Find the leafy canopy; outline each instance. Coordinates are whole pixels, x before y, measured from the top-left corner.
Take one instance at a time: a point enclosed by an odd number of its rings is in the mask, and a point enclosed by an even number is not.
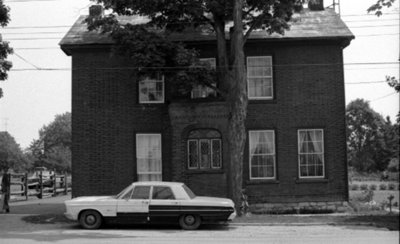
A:
[[[11,55],[13,51],[8,42],[2,41],[2,37],[0,33],[0,81],[5,81],[8,77],[7,72],[11,69],[12,65],[12,63],[11,62],[6,60],[6,59],[10,53]],[[9,11],[10,9],[5,4],[4,6],[3,0],[0,0],[0,26],[4,28],[8,24],[10,19],[9,15]],[[0,99],[3,95],[3,92],[1,88],[0,89]]]

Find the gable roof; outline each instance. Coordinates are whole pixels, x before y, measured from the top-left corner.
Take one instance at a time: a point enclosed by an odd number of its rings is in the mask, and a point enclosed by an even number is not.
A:
[[[305,9],[299,13],[294,13],[290,22],[290,29],[286,31],[284,35],[274,33],[270,35],[265,30],[254,30],[248,39],[263,40],[300,40],[323,39],[339,39],[350,40],[355,38],[352,33],[334,10],[330,9],[326,9],[322,11],[312,11]],[[88,16],[80,16],[58,45],[69,55],[69,49],[75,47],[85,45],[97,45],[112,44],[114,40],[107,34],[102,34],[97,31],[88,31],[84,19]],[[197,30],[195,31],[186,31],[182,33],[175,33],[170,37],[176,41],[182,41],[186,42],[193,41],[208,41],[215,40],[215,34],[205,30]],[[121,23],[141,24],[149,21],[144,17],[122,16],[118,18]]]

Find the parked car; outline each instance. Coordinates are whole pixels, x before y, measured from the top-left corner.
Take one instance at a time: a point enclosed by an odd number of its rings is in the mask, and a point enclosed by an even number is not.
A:
[[[111,222],[116,221],[119,223],[134,224],[163,223],[175,223],[180,225],[182,229],[191,230],[197,229],[203,222],[226,222],[234,219],[236,215],[234,204],[231,199],[221,198],[196,196],[187,186],[182,183],[172,182],[137,182],[131,184],[115,196],[101,196],[79,197],[65,201],[66,209],[65,215],[68,219],[78,221],[83,228],[90,229],[96,229],[100,227],[103,222]]]

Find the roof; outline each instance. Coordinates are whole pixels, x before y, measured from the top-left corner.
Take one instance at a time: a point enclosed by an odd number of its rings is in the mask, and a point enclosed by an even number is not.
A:
[[[269,40],[282,40],[337,39],[343,39],[350,40],[355,38],[352,33],[334,10],[330,9],[326,9],[322,11],[312,11],[305,9],[299,13],[294,13],[290,22],[290,30],[285,31],[284,36],[276,33],[269,35],[265,30],[254,30],[248,39]],[[84,19],[88,16],[80,16],[59,44],[64,51],[69,54],[68,49],[73,47],[85,45],[94,45],[111,44],[114,42],[108,34],[102,34],[97,31],[88,31]],[[215,40],[215,35],[209,31],[203,30],[193,30],[182,33],[177,33],[172,35],[172,39],[176,41],[182,41],[186,42],[193,41],[200,41]],[[148,21],[146,18],[134,16],[119,16],[120,23],[127,23],[136,24],[145,23]]]

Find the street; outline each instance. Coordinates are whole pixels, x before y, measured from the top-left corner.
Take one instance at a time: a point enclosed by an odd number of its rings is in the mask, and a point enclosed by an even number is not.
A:
[[[179,229],[179,227],[138,226],[122,227],[108,227],[98,230],[82,230],[77,224],[71,223],[44,223],[38,224],[27,223],[17,215],[6,217],[10,220],[6,222],[0,220],[1,227],[0,234],[0,243],[20,244],[29,243],[107,243],[211,243],[364,243],[398,243],[399,239],[399,232],[370,226],[341,226],[319,225],[294,226],[292,225],[276,225],[272,226],[264,225],[249,225],[233,224],[226,226],[211,225],[205,226],[199,230],[195,231],[186,231]]]

